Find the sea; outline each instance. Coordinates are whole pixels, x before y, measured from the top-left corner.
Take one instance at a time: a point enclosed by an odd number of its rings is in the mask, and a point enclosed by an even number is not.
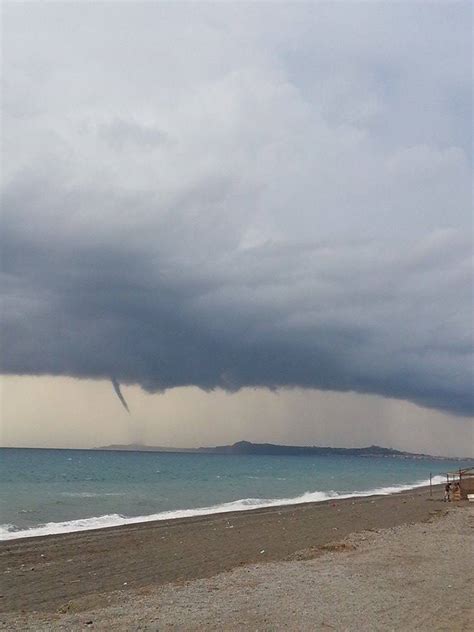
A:
[[[277,456],[142,452],[95,450],[29,449],[3,448],[0,452],[0,540],[4,540],[86,530],[148,521],[253,509],[263,507],[323,501],[333,499],[380,494],[391,494],[429,484],[430,472],[434,483],[444,482],[443,473],[472,465],[472,461],[468,462],[453,460],[347,456]]]

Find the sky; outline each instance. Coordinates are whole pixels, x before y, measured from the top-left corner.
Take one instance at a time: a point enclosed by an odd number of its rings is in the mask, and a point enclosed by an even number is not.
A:
[[[374,443],[443,454],[472,454],[474,423],[472,335],[472,8],[469,2],[355,3],[6,3],[2,7],[2,139],[1,296],[2,445],[81,446],[136,441],[165,445],[201,445],[245,439],[289,443],[348,445]],[[131,412],[125,412],[111,383],[120,383]]]

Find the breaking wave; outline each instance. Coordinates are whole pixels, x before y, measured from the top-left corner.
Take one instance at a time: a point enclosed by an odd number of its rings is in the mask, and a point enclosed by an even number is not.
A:
[[[187,509],[171,510],[143,516],[128,517],[118,514],[109,514],[101,516],[60,522],[50,522],[27,529],[17,530],[14,525],[8,524],[0,525],[0,540],[8,540],[98,529],[133,524],[223,513],[228,512],[246,511],[261,508],[322,502],[329,500],[385,495],[389,495],[429,485],[429,480],[424,480],[409,484],[389,486],[362,491],[345,492],[325,491],[306,492],[298,497],[273,499],[247,498],[212,506]],[[432,484],[439,484],[445,481],[443,476],[435,476],[432,480]]]

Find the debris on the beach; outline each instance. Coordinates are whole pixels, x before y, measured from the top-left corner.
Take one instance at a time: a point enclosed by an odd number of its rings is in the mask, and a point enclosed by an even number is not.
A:
[[[93,625],[93,621],[91,620],[87,621],[86,620],[85,625]]]
[[[311,547],[298,551],[286,558],[287,561],[295,561],[308,560],[313,559],[321,555],[321,551],[320,547],[316,546]]]
[[[261,550],[260,553],[261,554],[265,553],[265,550]]]
[[[333,543],[328,543],[320,548],[326,551],[336,551],[336,552],[356,550],[357,547],[353,544],[349,542],[337,542]]]
[[[124,586],[128,585],[128,582],[124,582],[123,584]]]

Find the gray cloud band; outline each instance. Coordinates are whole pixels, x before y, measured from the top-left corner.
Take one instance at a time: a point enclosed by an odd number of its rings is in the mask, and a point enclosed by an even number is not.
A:
[[[112,379],[117,392],[118,383],[137,383],[149,391],[187,385],[235,390],[245,386],[314,388],[369,393],[411,400],[421,405],[447,410],[464,416],[473,413],[471,352],[469,326],[469,277],[464,271],[470,243],[452,230],[391,254],[381,243],[298,244],[268,244],[232,253],[211,253],[194,265],[164,254],[152,258],[149,252],[117,245],[68,243],[58,236],[43,243],[35,231],[16,221],[17,214],[5,214],[3,228],[4,282],[4,307],[2,319],[2,372],[18,374],[45,374]]]

